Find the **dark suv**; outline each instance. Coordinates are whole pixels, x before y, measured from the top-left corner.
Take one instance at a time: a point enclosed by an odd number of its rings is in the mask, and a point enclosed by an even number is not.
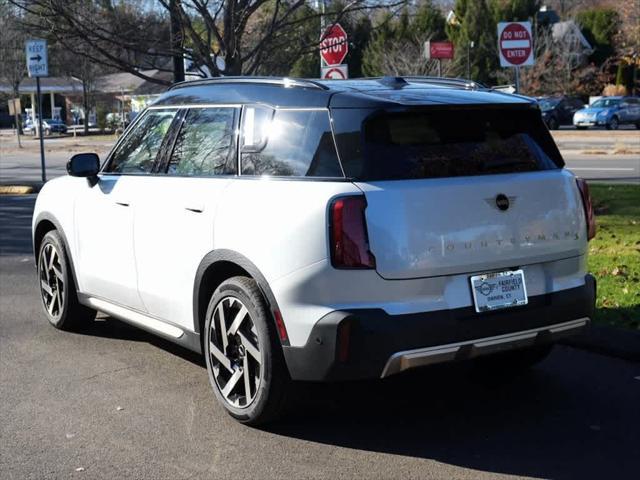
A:
[[[583,108],[584,104],[580,99],[569,97],[558,96],[556,97],[541,97],[537,99],[542,113],[542,117],[547,126],[550,130],[554,130],[563,125],[571,125],[573,121],[573,117],[575,112]]]

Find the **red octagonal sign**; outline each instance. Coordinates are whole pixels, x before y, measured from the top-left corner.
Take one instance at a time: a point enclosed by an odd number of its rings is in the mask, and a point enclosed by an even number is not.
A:
[[[320,53],[323,60],[325,61],[327,65],[338,65],[343,62],[348,52],[348,41],[347,34],[340,24],[333,24],[326,29],[325,33],[322,37],[320,45]]]
[[[532,45],[532,39],[530,26],[530,22],[513,22],[509,23],[500,23],[498,27],[499,35],[499,40],[500,60],[501,66],[516,66],[529,65],[533,64]]]

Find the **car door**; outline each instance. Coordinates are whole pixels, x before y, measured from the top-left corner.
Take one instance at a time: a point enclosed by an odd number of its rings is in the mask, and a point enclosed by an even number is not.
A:
[[[640,99],[633,97],[625,99],[628,105],[628,122],[638,124],[640,121]]]
[[[154,171],[158,154],[175,115],[175,110],[158,110],[145,113],[117,144],[94,185],[87,184],[75,201],[75,219],[78,250],[77,268],[83,293],[134,309],[146,310],[137,291],[137,277],[134,246],[134,210],[144,183]]]
[[[627,123],[630,121],[630,106],[627,99],[622,99],[618,106],[617,114],[620,124]]]
[[[558,117],[558,125],[564,125],[568,123],[572,117],[571,108],[567,99],[562,99],[557,107]]]
[[[170,142],[174,148],[166,150],[158,174],[149,178],[139,190],[140,199],[136,206],[136,215],[134,237],[139,294],[151,316],[193,331],[193,289],[196,272],[201,261],[214,247],[213,229],[217,204],[227,185],[237,174],[236,136],[239,107],[231,106],[190,108],[181,112]]]

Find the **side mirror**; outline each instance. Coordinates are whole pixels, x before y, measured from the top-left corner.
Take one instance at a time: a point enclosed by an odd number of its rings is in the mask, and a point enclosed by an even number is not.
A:
[[[100,163],[99,156],[94,153],[81,153],[73,156],[67,163],[67,171],[69,175],[77,177],[86,177],[92,187],[97,181],[97,175],[100,169]]]

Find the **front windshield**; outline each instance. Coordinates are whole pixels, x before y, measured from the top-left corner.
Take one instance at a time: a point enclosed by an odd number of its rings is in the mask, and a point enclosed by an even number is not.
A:
[[[620,99],[605,98],[601,98],[593,103],[591,106],[593,108],[605,108],[614,106],[619,104],[620,103]]]
[[[538,102],[540,107],[542,111],[546,111],[554,109],[556,107],[560,100],[558,99],[540,99]]]

